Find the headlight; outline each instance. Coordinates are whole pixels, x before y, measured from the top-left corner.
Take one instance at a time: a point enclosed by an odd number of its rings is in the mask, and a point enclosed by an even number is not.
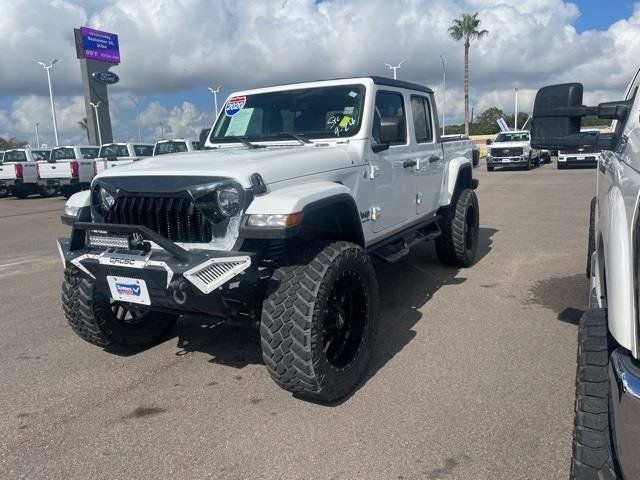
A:
[[[218,207],[223,214],[230,217],[233,216],[239,212],[241,207],[241,193],[237,187],[233,185],[227,185],[218,189],[216,195]]]
[[[108,213],[113,206],[115,202],[115,198],[109,191],[104,188],[100,188],[99,193],[99,200],[100,206],[102,210],[105,214]]]

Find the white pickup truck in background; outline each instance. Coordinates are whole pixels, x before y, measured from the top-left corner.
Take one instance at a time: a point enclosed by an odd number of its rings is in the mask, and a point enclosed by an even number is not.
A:
[[[39,191],[44,196],[51,196],[59,192],[67,198],[78,191],[89,188],[91,181],[96,173],[96,159],[101,148],[97,146],[64,146],[51,149],[51,158],[47,161],[37,161]]]
[[[530,135],[529,131],[511,131],[498,134],[495,140],[490,146],[487,157],[487,170],[492,171],[497,167],[512,167],[523,168],[529,171],[534,165],[539,166],[541,162],[541,158],[542,152],[538,149],[532,149],[530,142]]]
[[[96,162],[96,173],[100,173],[109,168],[125,165],[133,162],[143,157],[153,156],[154,148],[155,144],[129,143],[112,143],[102,145],[98,156],[99,158]]]
[[[601,152],[592,146],[585,145],[580,147],[566,148],[558,151],[557,168],[562,169],[575,166],[578,167],[591,167],[596,168],[599,160],[601,156]],[[596,136],[600,133],[598,129],[581,129],[581,133]]]
[[[3,160],[0,164],[0,195],[7,195],[12,194],[20,198],[25,198],[30,195],[38,192],[37,173],[37,166],[31,149],[25,148],[7,150],[4,153]]]
[[[167,139],[156,142],[153,153],[153,156],[176,153],[189,152],[201,150],[200,142],[187,139]]]

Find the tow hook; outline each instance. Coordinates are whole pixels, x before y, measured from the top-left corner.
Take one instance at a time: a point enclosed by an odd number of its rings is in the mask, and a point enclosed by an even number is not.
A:
[[[175,303],[179,305],[184,305],[188,299],[187,286],[186,282],[182,279],[171,282],[170,286],[169,284],[169,288],[172,292],[172,296]]]

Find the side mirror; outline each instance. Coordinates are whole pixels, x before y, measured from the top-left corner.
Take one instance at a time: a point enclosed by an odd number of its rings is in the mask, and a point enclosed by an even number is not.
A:
[[[204,146],[211,130],[212,129],[202,129],[200,133],[199,139],[201,148],[204,148]]]
[[[379,142],[372,145],[372,148],[375,153],[385,150],[389,148],[391,144],[401,142],[404,140],[402,129],[403,125],[403,119],[396,117],[381,117],[379,129]]]
[[[582,84],[576,83],[563,84],[548,86],[539,90],[535,98],[531,134],[531,146],[538,149],[557,150],[568,148],[577,148],[586,146],[609,150],[616,150],[621,138],[621,132],[594,135],[580,132],[581,120],[584,116],[594,115],[602,119],[610,119],[625,122],[633,104],[633,100],[603,103],[595,107],[582,106],[583,90]]]

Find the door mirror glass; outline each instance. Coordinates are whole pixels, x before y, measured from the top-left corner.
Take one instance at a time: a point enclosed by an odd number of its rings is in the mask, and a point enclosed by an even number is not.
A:
[[[403,127],[403,123],[402,118],[396,117],[382,117],[380,120],[380,143],[387,144],[401,143],[404,142]]]

